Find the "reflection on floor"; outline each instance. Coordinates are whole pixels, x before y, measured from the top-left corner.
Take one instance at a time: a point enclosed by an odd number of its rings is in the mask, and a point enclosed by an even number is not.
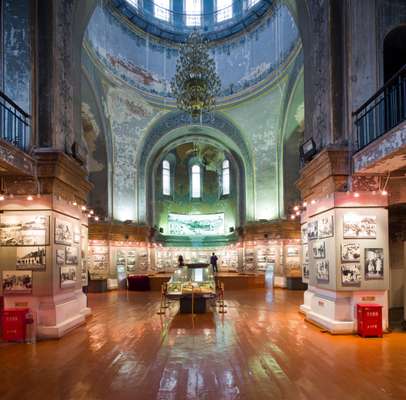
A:
[[[85,325],[58,341],[41,342],[34,345],[0,344],[0,399],[150,399],[256,399],[406,399],[406,335],[401,333],[388,334],[384,339],[364,339],[354,336],[332,336],[305,322],[297,310],[303,296],[302,292],[252,289],[252,290],[226,293],[227,313],[223,316],[216,314],[196,315],[194,326],[190,315],[176,315],[177,304],[173,303],[167,316],[163,318],[156,315],[159,305],[158,293],[115,292],[89,295],[89,304],[93,310],[93,315]]]

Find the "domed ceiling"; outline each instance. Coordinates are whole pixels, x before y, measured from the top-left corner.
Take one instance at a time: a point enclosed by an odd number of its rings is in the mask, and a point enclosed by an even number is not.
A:
[[[171,104],[170,81],[175,73],[178,50],[178,42],[169,40],[165,40],[142,29],[134,18],[130,21],[129,9],[135,15],[137,11],[135,7],[130,8],[132,0],[106,1],[97,7],[88,26],[84,42],[84,47],[91,59],[111,76],[141,92],[151,101]],[[221,40],[209,41],[211,53],[216,62],[216,67],[222,83],[220,102],[244,97],[268,86],[280,75],[301,50],[301,42],[296,24],[287,6],[282,1],[267,7],[266,12],[260,19],[256,18],[256,23],[252,23],[250,29],[234,34],[231,27],[228,31],[228,37]],[[183,32],[180,26],[177,31]],[[245,21],[242,17],[238,21]]]

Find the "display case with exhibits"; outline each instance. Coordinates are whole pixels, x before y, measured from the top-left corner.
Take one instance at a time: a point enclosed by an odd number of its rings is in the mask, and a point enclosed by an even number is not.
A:
[[[190,268],[184,267],[175,270],[167,285],[167,294],[170,296],[179,296],[192,294],[215,296],[215,282],[213,273],[209,267],[203,268]]]

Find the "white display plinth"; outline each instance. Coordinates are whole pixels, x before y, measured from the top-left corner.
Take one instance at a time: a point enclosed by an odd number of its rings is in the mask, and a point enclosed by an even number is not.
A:
[[[388,295],[387,291],[365,292],[366,291],[354,292],[339,292],[321,289],[316,287],[309,287],[304,296],[304,303],[300,307],[300,311],[305,315],[306,319],[325,329],[334,334],[347,334],[356,333],[357,329],[357,317],[356,310],[357,304],[369,303],[380,304],[383,308],[382,326],[385,331],[388,327],[388,304],[387,299]]]

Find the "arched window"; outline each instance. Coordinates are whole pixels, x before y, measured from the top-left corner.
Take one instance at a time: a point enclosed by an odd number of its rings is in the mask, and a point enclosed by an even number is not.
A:
[[[162,163],[162,191],[163,195],[167,195],[170,196],[171,194],[170,169],[170,165],[169,161],[165,160]]]
[[[222,166],[222,194],[225,195],[229,195],[230,193],[230,167],[229,162],[227,159],[223,161]]]
[[[138,0],[127,0],[127,2],[133,6],[133,7],[138,8]]]
[[[153,5],[154,3],[154,15],[155,17],[164,21],[169,22],[170,20],[170,0],[154,0]]]
[[[219,22],[229,19],[233,17],[233,0],[216,0],[216,21]]]
[[[252,7],[260,1],[258,0],[248,0],[247,3],[247,8],[251,8]]]
[[[186,26],[200,26],[201,24],[202,4],[202,0],[184,0],[184,8],[186,16]]]
[[[195,164],[194,163],[191,170],[192,174],[191,185],[191,197],[194,198],[200,198],[201,196],[201,169],[199,165]]]

